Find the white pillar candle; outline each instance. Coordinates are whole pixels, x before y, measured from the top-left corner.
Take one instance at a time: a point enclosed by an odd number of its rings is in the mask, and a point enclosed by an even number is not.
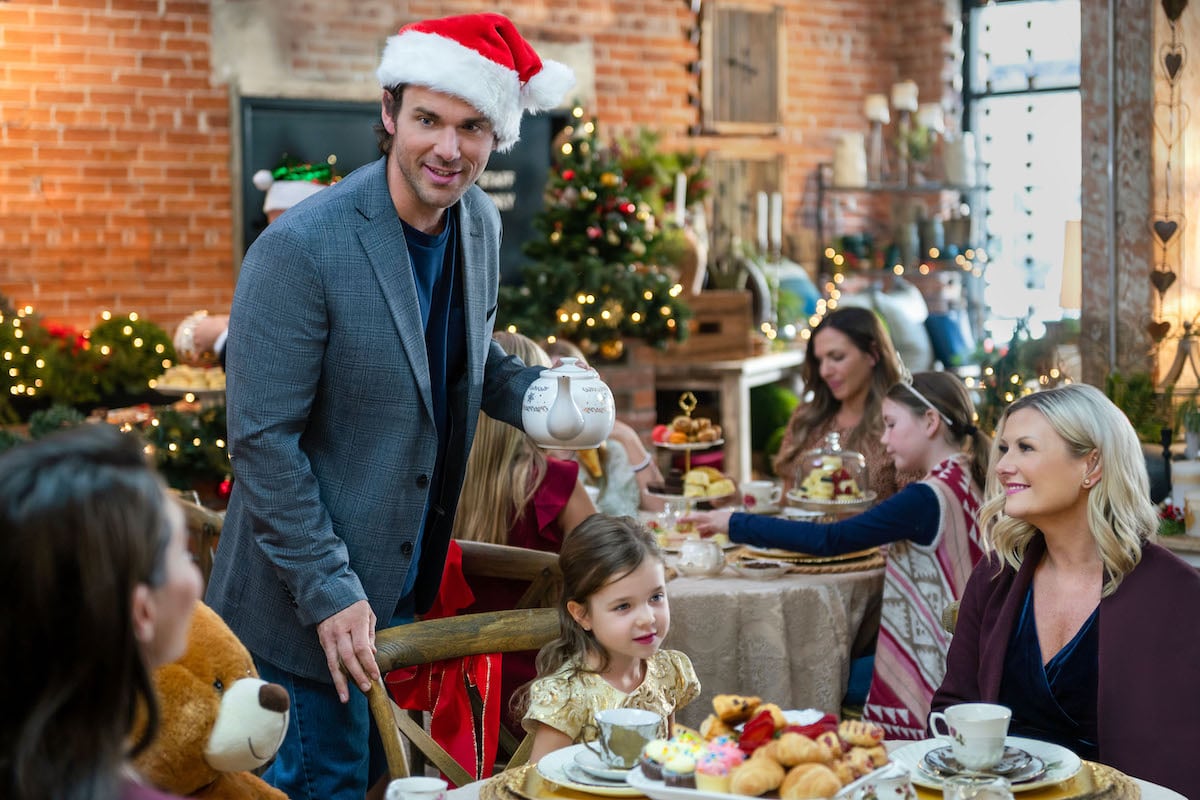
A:
[[[881,94],[868,94],[864,102],[864,113],[868,121],[886,124],[890,123],[890,113],[887,95]]]
[[[675,223],[682,228],[685,224],[686,196],[686,187],[687,179],[685,173],[681,172],[676,174],[674,193],[674,207]]]
[[[919,105],[916,118],[919,126],[940,134],[944,133],[945,128],[944,113],[940,103],[926,103]]]
[[[896,110],[914,112],[918,110],[918,88],[916,83],[910,79],[893,84],[891,91],[891,104]]]
[[[782,196],[780,192],[773,192],[770,198],[770,242],[772,254],[781,252],[782,238]]]
[[[768,218],[769,214],[768,207],[768,194],[764,191],[757,192],[757,245],[760,253],[765,253],[768,248],[768,226],[769,222]]]

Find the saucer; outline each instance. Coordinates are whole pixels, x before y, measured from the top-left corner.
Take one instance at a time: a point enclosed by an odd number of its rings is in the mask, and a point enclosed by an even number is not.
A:
[[[1018,773],[1010,778],[1013,793],[1032,791],[1057,784],[1070,779],[1082,769],[1083,763],[1077,755],[1065,747],[1024,737],[1008,736],[1005,741],[1006,746],[1020,749],[1043,762],[1043,774],[1039,777]],[[936,792],[942,789],[942,777],[932,774],[924,758],[930,751],[946,746],[943,739],[928,739],[909,743],[897,748],[889,754],[892,761],[897,762],[908,768],[913,784]],[[1026,769],[1034,766],[1032,760]]]
[[[756,505],[752,507],[743,505],[743,509],[744,513],[759,515],[776,515],[780,513],[781,507],[777,504],[768,504]]]
[[[1045,770],[1045,763],[1024,750],[1010,745],[1005,747],[1001,760],[994,766],[981,772],[1003,776],[1015,783],[1029,781],[1041,776]],[[935,776],[944,777],[969,771],[954,757],[951,746],[937,747],[926,753],[920,767]]]
[[[615,782],[625,782],[631,768],[627,769],[612,767],[604,763],[597,754],[588,749],[584,748],[575,753],[573,759],[574,763],[585,772],[593,777]]]

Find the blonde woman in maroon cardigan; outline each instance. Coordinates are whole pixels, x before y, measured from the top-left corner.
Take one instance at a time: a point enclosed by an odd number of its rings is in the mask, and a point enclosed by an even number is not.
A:
[[[1200,743],[1200,642],[1195,622],[1200,616],[1200,573],[1153,542],[1158,525],[1140,444],[1126,416],[1094,387],[1076,384],[1030,395],[1008,406],[998,429],[981,521],[990,556],[981,561],[967,584],[947,660],[947,674],[932,703],[934,711],[965,701],[999,702],[1013,709],[1010,733],[1054,742],[1130,774],[1167,786],[1191,798],[1200,798],[1200,775],[1191,760]]]

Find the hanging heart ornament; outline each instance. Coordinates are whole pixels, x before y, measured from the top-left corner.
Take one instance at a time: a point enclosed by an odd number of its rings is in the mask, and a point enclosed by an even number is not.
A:
[[[1161,296],[1165,294],[1166,290],[1177,280],[1176,273],[1168,269],[1156,269],[1151,272],[1150,276],[1150,280]]]
[[[1183,129],[1187,127],[1190,117],[1190,107],[1185,103],[1177,103],[1159,102],[1154,105],[1153,113],[1155,130],[1166,145],[1171,147],[1179,142]]]
[[[1178,77],[1186,58],[1186,50],[1183,46],[1176,44],[1164,44],[1159,51],[1160,59],[1169,82],[1174,83]]]
[[[1171,23],[1177,22],[1189,0],[1162,0],[1162,6],[1167,17]]]
[[[1163,247],[1166,247],[1170,242],[1183,227],[1183,220],[1182,216],[1172,215],[1159,218],[1154,220],[1151,225],[1152,231]]]
[[[1147,327],[1146,330],[1156,343],[1163,341],[1170,329],[1171,325],[1168,321],[1151,322]]]

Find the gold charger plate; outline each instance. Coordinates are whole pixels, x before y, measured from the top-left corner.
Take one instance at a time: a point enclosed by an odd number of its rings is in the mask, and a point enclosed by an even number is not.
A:
[[[480,800],[596,800],[597,794],[563,787],[545,779],[538,771],[535,765],[525,765],[501,773],[486,781],[480,789]],[[639,793],[635,792],[633,796],[644,797]]]
[[[842,554],[827,556],[820,556],[782,549],[772,548],[759,548],[746,545],[743,549],[741,557],[748,558],[764,558],[803,564],[816,564],[835,563],[866,558],[877,553],[879,548],[871,548]]]
[[[1083,766],[1072,778],[1057,784],[1039,789],[1022,792],[1017,796],[1022,800],[1138,800],[1140,792],[1134,782],[1122,773],[1105,765],[1084,761]],[[941,791],[914,785],[919,800],[942,800]]]

